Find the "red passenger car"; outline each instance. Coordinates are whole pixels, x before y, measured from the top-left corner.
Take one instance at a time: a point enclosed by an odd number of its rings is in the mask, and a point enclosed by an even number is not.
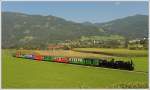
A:
[[[64,57],[59,57],[55,58],[54,62],[55,60],[55,62],[64,63],[69,63],[69,62],[68,58]]]
[[[41,61],[43,60],[43,56],[41,55],[34,55],[33,58],[34,56],[34,60]]]

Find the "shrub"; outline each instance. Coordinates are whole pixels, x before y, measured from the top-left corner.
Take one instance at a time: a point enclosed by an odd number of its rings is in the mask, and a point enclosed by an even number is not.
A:
[[[148,83],[146,82],[126,82],[122,83],[118,83],[113,85],[112,87],[115,88],[148,88]]]

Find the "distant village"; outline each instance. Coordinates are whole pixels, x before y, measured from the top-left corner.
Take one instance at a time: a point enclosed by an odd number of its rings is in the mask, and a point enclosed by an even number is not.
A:
[[[131,50],[144,49],[148,49],[148,38],[142,38],[140,39],[129,40],[129,41],[118,39],[119,40],[66,40],[63,42],[62,42],[55,44],[50,44],[48,47],[48,49],[65,49],[69,50],[67,49],[78,48],[127,48]]]

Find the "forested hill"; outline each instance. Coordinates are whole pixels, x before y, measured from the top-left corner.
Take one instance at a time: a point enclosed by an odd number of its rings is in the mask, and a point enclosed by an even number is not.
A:
[[[68,21],[62,18],[61,18],[54,16],[48,16],[34,15],[30,15],[22,13],[8,12],[2,12],[2,48],[6,48],[22,46],[42,46],[44,47],[50,43],[58,42],[66,40],[74,40],[79,38],[82,36],[106,36],[114,34],[116,35],[116,34],[124,36],[128,38],[139,38],[147,36],[148,32],[148,16],[141,15],[137,15],[128,17],[122,19],[116,20],[110,22],[99,24],[95,24],[89,23],[91,24],[81,23],[76,23],[72,21]]]
[[[147,37],[148,35],[148,16],[146,15],[133,15],[135,16],[130,16],[123,18],[119,19],[104,23],[96,23],[95,25],[99,27],[99,28],[103,28],[105,32],[109,33],[110,34],[116,34],[121,35],[130,39],[140,38]]]
[[[25,44],[35,45],[42,44],[52,43],[55,42],[68,39],[76,39],[83,35],[85,36],[92,35],[103,35],[103,33],[99,32],[97,27],[93,26],[87,26],[77,23],[69,21],[67,21],[61,18],[53,16],[49,16],[33,15],[29,15],[20,13],[4,12],[2,14],[2,45],[5,47],[12,47],[17,45],[19,46]]]

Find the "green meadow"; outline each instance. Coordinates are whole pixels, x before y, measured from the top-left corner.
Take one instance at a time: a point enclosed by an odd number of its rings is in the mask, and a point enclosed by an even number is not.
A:
[[[148,57],[146,56],[138,57],[134,57],[133,61],[135,65],[135,69],[134,71],[120,70],[106,68],[96,67],[85,66],[69,64],[51,62],[39,61],[32,60],[28,59],[18,58],[12,57],[11,54],[12,50],[2,50],[2,88],[148,88]]]

